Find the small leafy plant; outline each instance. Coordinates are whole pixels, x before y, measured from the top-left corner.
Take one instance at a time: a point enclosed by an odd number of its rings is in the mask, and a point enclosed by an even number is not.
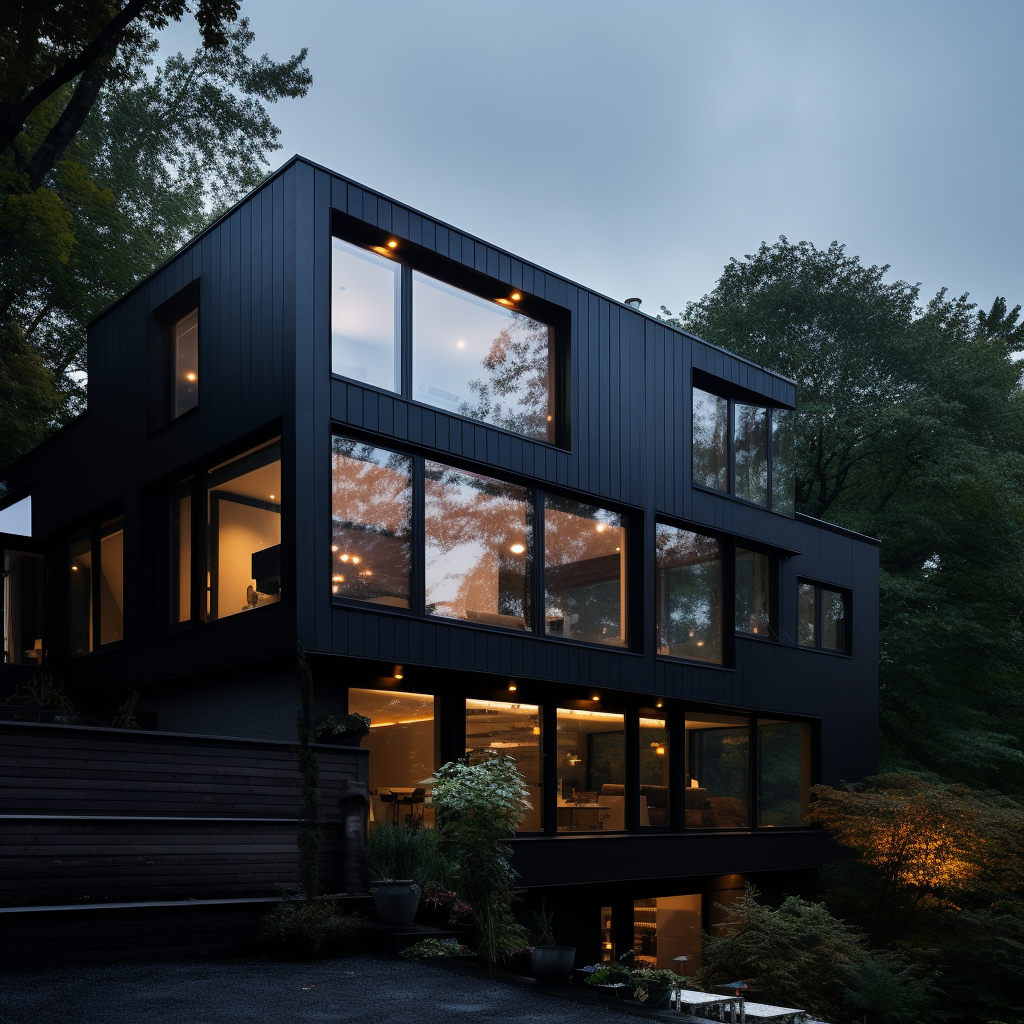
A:
[[[641,1002],[646,1002],[652,987],[669,985],[676,986],[682,983],[683,979],[670,969],[652,968],[642,968],[632,972],[629,976],[629,980],[634,989],[633,998]]]
[[[586,979],[586,984],[596,986],[630,983],[630,971],[620,963],[611,963],[600,967],[591,973]]]
[[[69,697],[65,694],[63,681],[57,682],[49,671],[43,670],[34,673],[24,685],[18,687],[14,693],[6,698],[5,704],[26,706],[57,713],[57,721],[66,724],[74,724],[79,722],[80,718]]]
[[[430,882],[424,888],[421,898],[421,903],[437,910],[446,912],[450,924],[460,924],[472,915],[472,906],[460,898],[455,891],[447,890],[436,882]]]
[[[320,720],[316,726],[316,736],[319,737],[325,733],[334,735],[353,734],[361,737],[367,735],[370,729],[371,719],[358,713],[352,713],[347,715],[337,716],[332,714]]]
[[[412,959],[417,958],[440,956],[447,956],[470,955],[473,951],[453,938],[442,939],[426,938],[408,947],[402,951],[401,956]]]

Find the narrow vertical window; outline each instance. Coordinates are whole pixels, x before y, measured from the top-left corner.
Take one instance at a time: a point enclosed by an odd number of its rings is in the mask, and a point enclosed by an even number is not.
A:
[[[656,531],[656,612],[658,634],[658,653],[679,658],[717,663],[722,662],[722,587],[720,546],[716,539],[664,524],[657,524]]]
[[[124,566],[123,520],[119,518],[103,524],[100,530],[99,573],[100,645],[120,642],[123,638],[124,620]]]
[[[669,808],[670,756],[668,726],[666,719],[655,712],[641,711],[639,719],[640,789],[639,815],[641,827],[649,826],[654,827],[669,825]]]
[[[774,639],[777,635],[773,624],[771,582],[771,559],[769,555],[737,547],[735,561],[736,575],[735,598],[735,628],[737,632]]]
[[[822,587],[819,591],[821,603],[821,647],[832,651],[846,652],[848,644],[846,621],[847,617],[846,598],[841,592]]]
[[[706,828],[736,828],[749,826],[749,737],[750,733],[749,720],[744,717],[710,714],[687,714],[685,724],[686,751],[687,823],[700,826]],[[700,813],[691,818],[690,806]]]
[[[68,606],[69,644],[71,655],[89,654],[93,649],[93,581],[92,534],[90,529],[72,537],[69,546]]]
[[[399,392],[401,388],[401,265],[390,258],[335,238],[332,242],[332,291],[331,314],[332,346],[332,372],[388,391]]]
[[[772,488],[772,510],[792,517],[795,512],[795,480],[796,474],[794,428],[795,413],[792,409],[772,408],[771,413]]]
[[[170,592],[169,599],[170,623],[175,624],[189,621],[191,617],[192,545],[192,510],[191,481],[185,481],[172,491],[170,499]]]
[[[2,574],[0,581],[0,616],[3,644],[0,661],[12,664],[42,665],[45,653],[43,630],[45,603],[46,569],[43,554],[7,549],[0,551],[0,567]]]
[[[800,581],[798,585],[798,642],[801,646],[848,654],[850,646],[850,631],[849,620],[851,596],[849,592]]]
[[[621,517],[613,512],[547,493],[545,497],[545,574],[544,578],[546,634],[590,642],[622,646],[626,644],[626,557],[625,528]]]
[[[522,630],[530,630],[530,596],[532,584],[532,501],[526,488],[427,461],[425,473],[425,537],[426,611],[431,614]]]
[[[194,309],[175,323],[173,329],[173,419],[198,406],[198,376],[199,372],[198,331],[198,309]]]
[[[805,826],[810,800],[811,774],[811,728],[810,724],[764,719],[759,719],[757,724],[758,742],[758,825],[770,827]]]
[[[728,400],[694,387],[692,391],[692,479],[695,484],[725,492],[729,491],[729,405]]]
[[[735,497],[764,506],[768,505],[768,455],[767,408],[736,402],[735,407],[734,440]]]
[[[401,608],[410,607],[412,552],[412,457],[340,437],[334,437],[332,444],[332,596]]]
[[[800,646],[811,647],[818,647],[815,608],[816,604],[815,595],[816,588],[811,584],[799,583],[797,597],[798,642]]]
[[[614,713],[558,708],[557,713],[557,827],[559,832],[608,830],[619,831],[625,829],[625,770],[624,715]]]

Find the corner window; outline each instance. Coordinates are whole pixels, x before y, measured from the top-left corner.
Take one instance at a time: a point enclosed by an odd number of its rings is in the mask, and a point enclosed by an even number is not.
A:
[[[100,647],[119,642],[123,639],[124,625],[124,572],[123,518],[117,517],[97,524],[72,537],[68,543],[67,610],[70,654],[74,656],[90,653]]]
[[[798,585],[798,642],[800,646],[848,654],[850,646],[849,613],[850,609],[850,592],[801,581]]]
[[[32,536],[32,505],[30,495],[0,508],[0,532],[28,537]]]
[[[794,514],[795,467],[793,448],[793,411],[726,399],[695,387],[692,391],[692,480],[695,485],[719,491],[790,516]]]
[[[739,633],[773,639],[777,639],[773,610],[774,602],[774,579],[772,559],[768,554],[737,547],[735,559],[735,630]]]
[[[172,418],[176,418],[198,405],[199,348],[198,343],[198,307],[175,323],[172,329],[171,358],[173,366],[172,378],[173,382],[172,411]]]
[[[212,469],[207,476],[207,620],[217,620],[281,601],[281,467],[280,442],[274,442]]]
[[[656,527],[656,594],[657,646],[660,655],[722,664],[722,574],[720,544],[716,539],[659,522]]]
[[[691,827],[714,828],[745,828],[750,824],[749,809],[750,720],[745,717],[727,715],[687,713],[685,721],[686,758],[686,826]]]

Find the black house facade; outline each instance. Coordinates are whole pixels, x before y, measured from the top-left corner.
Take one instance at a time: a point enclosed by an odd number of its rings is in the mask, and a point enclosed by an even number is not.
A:
[[[695,963],[701,930],[716,930],[746,880],[769,892],[798,891],[827,853],[823,835],[805,823],[812,786],[871,774],[877,757],[878,563],[876,542],[794,513],[794,383],[297,157],[95,321],[89,333],[89,410],[3,474],[0,519],[4,572],[4,684],[9,691],[45,663],[81,708],[114,708],[136,690],[142,725],[163,732],[294,740],[298,693],[294,651],[301,642],[315,676],[317,714],[367,714],[372,818],[431,827],[430,774],[452,758],[513,755],[529,784],[532,808],[514,845],[527,903],[554,909],[556,932],[588,961],[629,950],[664,967]]]

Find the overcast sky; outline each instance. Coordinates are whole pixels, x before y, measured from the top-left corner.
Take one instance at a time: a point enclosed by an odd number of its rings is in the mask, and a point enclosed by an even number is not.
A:
[[[837,238],[865,262],[892,264],[890,276],[921,283],[927,298],[943,285],[988,306],[997,294],[1024,303],[1024,3],[1020,0],[795,2],[616,2],[553,0],[542,2],[335,2],[242,0],[260,49],[279,59],[307,45],[314,84],[309,96],[271,110],[284,135],[275,166],[297,152],[415,208],[615,298],[642,296],[645,312],[679,308],[711,289],[726,262],[782,235],[823,246]],[[167,42],[191,48],[193,29],[170,31]]]

